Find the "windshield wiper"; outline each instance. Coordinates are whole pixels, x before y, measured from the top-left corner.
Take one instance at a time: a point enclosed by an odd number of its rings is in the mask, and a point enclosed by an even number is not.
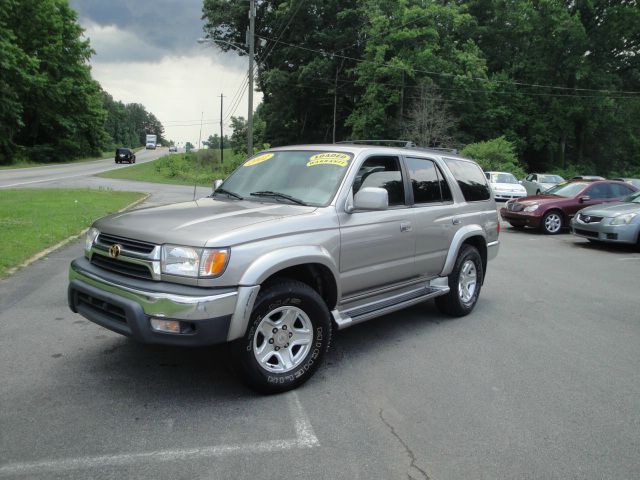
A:
[[[283,193],[271,191],[258,191],[250,193],[251,196],[266,197],[272,197],[283,198],[300,205],[307,205],[307,203],[297,198]]]
[[[214,194],[219,193],[228,194],[226,195],[231,196],[239,200],[243,200],[243,197],[235,193],[222,188],[218,188],[213,192]]]

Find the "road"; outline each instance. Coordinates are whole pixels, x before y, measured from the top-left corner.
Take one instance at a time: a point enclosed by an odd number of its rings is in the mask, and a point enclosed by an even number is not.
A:
[[[115,164],[114,158],[47,166],[26,168],[8,169],[0,170],[0,189],[7,188],[46,186],[52,182],[72,180],[114,169],[121,168],[126,168],[129,164]],[[136,163],[144,163],[158,158],[168,153],[168,148],[158,148],[154,150],[141,150],[136,153]]]
[[[640,477],[640,330],[637,281],[640,254],[629,248],[596,248],[567,234],[552,237],[504,228],[500,256],[491,263],[478,306],[470,316],[459,319],[444,317],[430,302],[336,333],[325,364],[309,382],[293,393],[263,397],[244,388],[231,372],[225,347],[189,350],[141,345],[99,327],[70,312],[66,305],[67,264],[83,252],[80,241],[52,254],[0,283],[0,478],[193,479],[239,478],[416,479],[628,479]],[[191,198],[192,188],[154,185],[152,203]],[[91,185],[95,178],[79,177],[81,185]]]

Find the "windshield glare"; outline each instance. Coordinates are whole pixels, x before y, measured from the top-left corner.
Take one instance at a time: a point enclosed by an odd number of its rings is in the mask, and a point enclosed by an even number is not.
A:
[[[494,183],[501,183],[514,184],[518,183],[517,179],[512,174],[506,173],[501,173],[497,174],[492,174],[491,182]]]
[[[568,198],[573,197],[581,191],[588,184],[581,182],[573,182],[571,183],[567,183],[555,186],[545,191],[545,194],[551,194],[560,196]]]
[[[283,201],[282,197],[251,196],[251,193],[262,192],[277,192],[294,197],[309,205],[320,206],[328,205],[335,193],[354,156],[350,153],[326,151],[287,151],[262,153],[249,159],[225,180],[221,188],[241,196],[249,200],[262,201]]]
[[[627,197],[622,201],[626,202],[639,203],[640,205],[640,192],[635,192]]]
[[[555,175],[542,175],[538,177],[540,183],[559,183],[563,181],[563,178],[559,176]]]

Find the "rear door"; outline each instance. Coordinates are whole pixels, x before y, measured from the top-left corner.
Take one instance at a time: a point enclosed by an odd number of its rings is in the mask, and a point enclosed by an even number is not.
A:
[[[450,188],[441,170],[433,160],[425,158],[411,157],[406,157],[405,162],[411,186],[410,193],[414,211],[414,221],[416,236],[416,245],[415,266],[417,275],[425,275],[429,277],[435,277],[442,271],[455,230],[453,222],[453,202]]]

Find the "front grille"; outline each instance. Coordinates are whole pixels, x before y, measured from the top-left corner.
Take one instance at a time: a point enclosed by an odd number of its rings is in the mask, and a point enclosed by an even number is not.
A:
[[[584,223],[596,223],[600,222],[603,218],[604,217],[598,216],[594,216],[582,214],[579,214],[579,219]]]
[[[580,229],[574,229],[575,233],[581,235],[590,237],[594,238],[598,238],[599,236],[598,232],[594,232],[586,230]]]
[[[91,296],[85,293],[76,290],[77,298],[77,305],[84,305],[103,314],[116,321],[126,323],[126,315],[124,309],[105,301]]]
[[[524,204],[516,202],[511,202],[507,204],[507,208],[509,211],[518,212],[522,211],[524,208]]]
[[[110,271],[137,278],[152,279],[152,275],[149,269],[144,265],[122,261],[121,260],[97,254],[91,256],[91,263],[99,267]]]
[[[101,233],[98,237],[97,242],[107,248],[114,244],[119,244],[125,250],[138,253],[149,254],[155,249],[155,245],[150,243],[130,239],[117,236]]]

